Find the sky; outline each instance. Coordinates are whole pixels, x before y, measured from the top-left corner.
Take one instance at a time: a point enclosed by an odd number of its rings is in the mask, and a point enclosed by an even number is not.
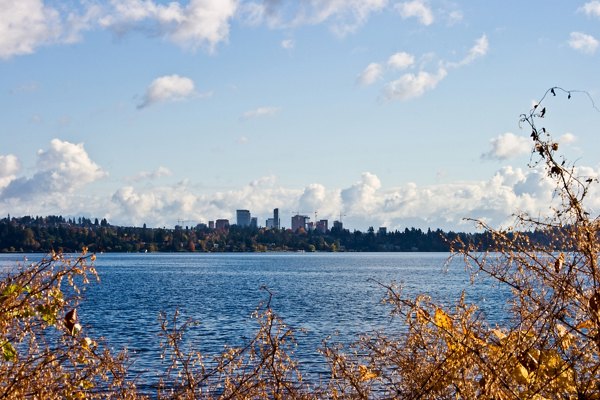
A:
[[[324,0],[111,0],[0,0],[0,215],[55,215],[106,218],[111,224],[162,227],[203,223],[223,217],[235,222],[235,209],[249,209],[261,226],[277,207],[286,228],[296,211],[317,219],[342,219],[345,228],[365,230],[370,226],[473,231],[472,217],[497,227],[508,226],[519,212],[544,216],[552,200],[554,187],[539,167],[529,168],[531,144],[528,131],[519,127],[519,115],[529,111],[551,86],[585,91],[600,104],[600,1]],[[600,175],[599,138],[600,114],[585,94],[547,98],[545,125],[563,153],[586,176]],[[600,208],[600,197],[592,191],[590,209]]]

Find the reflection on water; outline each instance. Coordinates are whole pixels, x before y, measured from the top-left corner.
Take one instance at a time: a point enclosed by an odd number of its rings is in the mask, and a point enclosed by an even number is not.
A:
[[[133,372],[139,375],[139,384],[151,383],[158,370],[162,370],[158,334],[159,330],[158,315],[163,310],[170,315],[179,308],[184,319],[190,317],[201,323],[190,330],[190,337],[199,349],[207,354],[216,354],[222,351],[224,345],[239,345],[252,335],[257,326],[251,315],[258,305],[267,299],[267,294],[258,288],[265,285],[273,292],[272,307],[290,327],[306,329],[296,335],[298,343],[296,355],[309,379],[325,371],[327,367],[317,350],[326,336],[335,335],[332,341],[353,342],[361,334],[382,330],[401,335],[401,321],[389,317],[390,309],[380,303],[386,290],[374,281],[386,284],[394,282],[400,283],[406,296],[424,293],[441,302],[450,303],[467,287],[469,300],[479,304],[491,322],[503,319],[504,302],[502,292],[489,282],[478,281],[474,286],[469,286],[469,276],[458,260],[446,271],[447,253],[354,253],[280,254],[101,254],[95,263],[102,282],[88,286],[79,315],[87,332],[103,337],[116,350],[127,346],[134,359]],[[23,261],[23,255],[0,255],[0,269],[16,260]],[[28,255],[30,263],[41,256]]]

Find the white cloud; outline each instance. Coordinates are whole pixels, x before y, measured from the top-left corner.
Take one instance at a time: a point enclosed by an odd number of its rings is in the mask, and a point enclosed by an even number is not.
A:
[[[345,227],[363,230],[370,226],[387,226],[389,230],[414,227],[424,229],[429,227],[447,230],[473,230],[474,226],[462,219],[468,217],[481,219],[496,227],[511,224],[514,212],[525,212],[535,216],[548,215],[556,200],[553,196],[555,185],[543,170],[524,170],[508,166],[501,169],[487,180],[458,182],[422,186],[412,183],[393,188],[385,188],[376,174],[364,172],[359,181],[345,188],[330,188],[318,183],[311,184],[302,189],[281,187],[273,176],[266,176],[239,188],[223,191],[206,191],[185,181],[172,185],[136,187],[132,185],[123,186],[108,197],[86,197],[80,186],[105,174],[90,162],[79,161],[61,170],[61,165],[71,158],[85,159],[87,155],[81,146],[59,141],[52,145],[52,149],[40,153],[39,169],[32,178],[18,178],[7,186],[16,194],[17,189],[22,189],[19,196],[6,196],[6,189],[0,194],[0,215],[44,215],[53,214],[88,215],[107,218],[111,223],[125,225],[174,226],[179,218],[191,219],[191,224],[222,218],[235,219],[235,209],[243,208],[249,209],[262,226],[276,206],[281,210],[283,226],[290,226],[289,217],[294,209],[307,213],[311,219],[315,210],[319,218],[334,220],[343,212]],[[600,196],[596,187],[591,187],[588,198],[588,207],[600,208]],[[598,168],[578,167],[576,173],[581,176],[598,177],[600,173]],[[21,179],[28,180],[27,184],[14,184]],[[79,154],[77,158],[63,153]],[[85,175],[78,171],[83,169],[89,172]]]
[[[194,82],[189,78],[176,75],[170,75],[157,78],[149,85],[141,103],[138,106],[139,109],[147,107],[154,104],[162,102],[182,100],[190,97],[195,94],[195,89]]]
[[[172,172],[168,168],[163,166],[159,166],[158,168],[152,171],[142,171],[128,180],[135,182],[145,180],[156,180],[165,177],[171,176]]]
[[[396,4],[395,8],[397,9],[403,19],[411,18],[413,17],[418,19],[421,24],[427,26],[431,25],[434,21],[433,13],[426,1],[422,0],[412,0],[414,1],[403,2]]]
[[[133,29],[141,29],[148,30],[147,24],[153,25],[152,33],[157,32],[179,46],[194,50],[200,47],[205,47],[212,52],[218,43],[228,40],[230,23],[237,9],[237,0],[192,0],[184,7],[178,2],[171,2],[165,5],[149,0],[111,0],[112,9],[99,21],[101,26],[111,28],[120,33],[126,32]]]
[[[300,197],[299,202],[299,210],[303,210],[300,212],[312,212],[321,209],[328,199],[327,192],[325,186],[315,183],[307,186]]]
[[[243,114],[240,118],[240,119],[245,120],[262,117],[275,115],[276,114],[280,111],[280,107],[259,107],[259,108],[245,112]]]
[[[489,49],[489,42],[485,34],[476,40],[475,44],[470,49],[468,53],[461,61],[457,62],[450,62],[446,64],[448,67],[455,68],[461,67],[467,65],[480,58],[486,55]]]
[[[580,6],[579,11],[583,11],[585,14],[589,16],[600,17],[600,1],[595,0],[585,3],[581,8]]]
[[[235,219],[235,210],[241,208],[249,209],[256,216],[272,215],[273,208],[280,207],[296,203],[302,191],[298,190],[284,189],[278,186],[274,177],[266,176],[238,189],[208,193],[198,193],[185,182],[175,185],[139,189],[129,186],[121,188],[115,192],[111,199],[112,208],[110,213],[113,219],[131,224],[138,224],[147,223],[151,226],[173,226],[177,220],[183,216],[187,219],[197,223],[220,218]],[[262,225],[265,221],[258,221]]]
[[[365,69],[357,78],[357,83],[363,86],[367,86],[373,84],[382,77],[383,71],[381,64],[376,63],[370,63]]]
[[[587,54],[591,54],[595,53],[599,45],[599,41],[590,35],[579,32],[572,32],[570,35],[569,46],[576,50]]]
[[[442,80],[446,78],[449,69],[462,67],[487,54],[489,47],[487,36],[484,35],[477,39],[474,45],[469,50],[466,56],[460,62],[451,62],[439,61],[439,66],[436,73],[429,72],[424,70],[426,64],[430,62],[435,56],[431,54],[426,54],[421,57],[421,64],[417,73],[405,73],[398,78],[385,84],[383,96],[386,100],[407,100],[419,97],[428,91],[433,90]],[[383,77],[384,71],[382,65],[378,63],[370,63],[357,79],[357,83],[364,86],[372,84]],[[408,68],[415,64],[415,57],[409,53],[403,52],[399,52],[390,56],[386,64],[388,70],[400,70]]]
[[[381,187],[381,182],[377,176],[368,172],[364,172],[361,177],[361,180],[350,187],[341,191],[341,198],[343,203],[344,209],[347,213],[355,213],[368,214],[377,208],[381,200],[376,194]]]
[[[15,179],[17,173],[20,169],[20,165],[19,161],[17,157],[11,154],[5,156],[0,154],[0,189],[6,187],[9,183]]]
[[[568,132],[562,135],[558,138],[558,142],[564,144],[570,144],[576,141],[577,139],[575,135],[571,133]]]
[[[55,42],[59,40],[62,30],[60,16],[56,10],[50,7],[45,6],[41,0],[0,0],[0,58],[9,58],[13,56],[33,53],[37,47],[46,44]]]
[[[261,2],[248,2],[240,5],[239,15],[241,15],[242,19],[253,25],[265,24],[273,28],[292,28],[304,25],[314,25],[329,22],[332,31],[339,36],[343,36],[353,32],[359,27],[364,24],[372,13],[377,12],[385,8],[389,0],[309,0],[303,1],[287,0],[269,0]]]
[[[447,75],[447,71],[441,67],[434,75],[425,71],[421,71],[415,74],[409,73],[402,75],[399,79],[389,82],[385,88],[384,95],[387,100],[407,100],[421,96],[426,92],[435,88],[439,82],[443,80]]]
[[[72,193],[84,186],[106,176],[105,172],[95,163],[89,157],[82,144],[75,144],[57,139],[53,139],[48,150],[39,150],[35,171],[32,177],[20,177],[11,181],[0,194],[0,199],[19,199],[23,201],[35,201],[37,196],[45,197],[50,199],[54,196],[61,196]]]
[[[287,50],[293,49],[295,45],[295,44],[294,40],[290,39],[286,39],[281,42],[281,47]]]
[[[36,51],[41,46],[59,43],[72,43],[80,39],[80,32],[91,28],[100,16],[100,6],[85,4],[81,14],[72,9],[63,15],[59,12],[65,8],[54,8],[45,4],[42,0],[0,0],[0,58],[5,59],[20,55],[30,54]]]
[[[487,159],[505,160],[527,154],[531,151],[532,143],[530,139],[508,132],[503,134],[502,134],[497,137],[490,140],[491,148],[489,152],[482,154],[482,158]]]
[[[462,64],[468,64],[479,58],[480,58],[486,55],[489,49],[489,43],[486,35],[482,35],[479,39],[477,39],[475,44],[469,51],[468,55],[463,59]]]
[[[415,61],[414,56],[408,53],[404,52],[398,52],[389,57],[388,62],[387,61],[388,66],[394,69],[400,70],[405,69],[413,65]]]
[[[229,21],[235,13],[237,6],[237,1],[233,0],[192,0],[186,8],[183,14],[174,15],[170,21],[176,21],[176,27],[169,35],[170,39],[179,44],[193,49],[205,42],[211,50],[220,42],[228,39],[229,31]]]

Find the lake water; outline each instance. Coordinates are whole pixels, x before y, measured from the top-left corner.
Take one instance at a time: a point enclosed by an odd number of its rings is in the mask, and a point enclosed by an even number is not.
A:
[[[241,345],[254,333],[257,324],[250,316],[260,302],[267,300],[267,294],[259,288],[266,285],[273,293],[272,307],[290,327],[307,330],[296,334],[298,344],[296,356],[309,380],[327,371],[327,366],[317,350],[327,336],[335,335],[331,341],[349,343],[358,339],[359,335],[381,329],[397,335],[402,331],[402,321],[389,318],[390,307],[380,304],[386,290],[375,282],[401,284],[405,295],[412,297],[420,293],[428,294],[435,300],[450,304],[466,287],[469,300],[477,303],[492,321],[502,321],[505,307],[502,292],[490,282],[478,280],[475,286],[469,285],[469,275],[458,260],[446,267],[447,253],[323,253],[199,254],[99,254],[95,265],[102,282],[91,284],[85,292],[85,298],[78,311],[87,335],[102,336],[115,349],[128,348],[134,361],[132,369],[142,387],[155,382],[157,373],[165,368],[160,358],[158,314],[163,311],[170,315],[177,309],[181,310],[183,319],[190,317],[200,322],[189,334],[197,348],[207,354],[219,354],[225,345]],[[0,262],[5,265],[24,256],[0,254]],[[30,255],[30,261],[41,256]]]

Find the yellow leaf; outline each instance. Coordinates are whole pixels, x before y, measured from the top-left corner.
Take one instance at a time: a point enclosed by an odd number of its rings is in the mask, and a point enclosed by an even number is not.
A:
[[[378,377],[378,374],[368,369],[368,367],[364,365],[359,365],[360,380],[362,381],[366,381],[371,380]]]
[[[502,339],[506,338],[506,334],[504,333],[499,329],[493,329],[492,332],[496,337],[499,340],[504,340]]]
[[[593,324],[592,320],[587,320],[579,323],[576,327],[578,329],[589,329],[594,327],[594,322]]]
[[[565,326],[559,324],[556,327],[559,338],[560,336],[561,342],[560,340],[560,345],[563,350],[566,350],[571,347],[572,344],[575,339],[575,337],[569,332]]]
[[[525,367],[522,364],[518,363],[516,367],[512,370],[512,376],[517,382],[521,384],[525,384],[529,383],[529,373]]]
[[[447,331],[453,330],[452,329],[452,321],[450,317],[441,309],[437,308],[435,312],[434,321],[437,326]]]

